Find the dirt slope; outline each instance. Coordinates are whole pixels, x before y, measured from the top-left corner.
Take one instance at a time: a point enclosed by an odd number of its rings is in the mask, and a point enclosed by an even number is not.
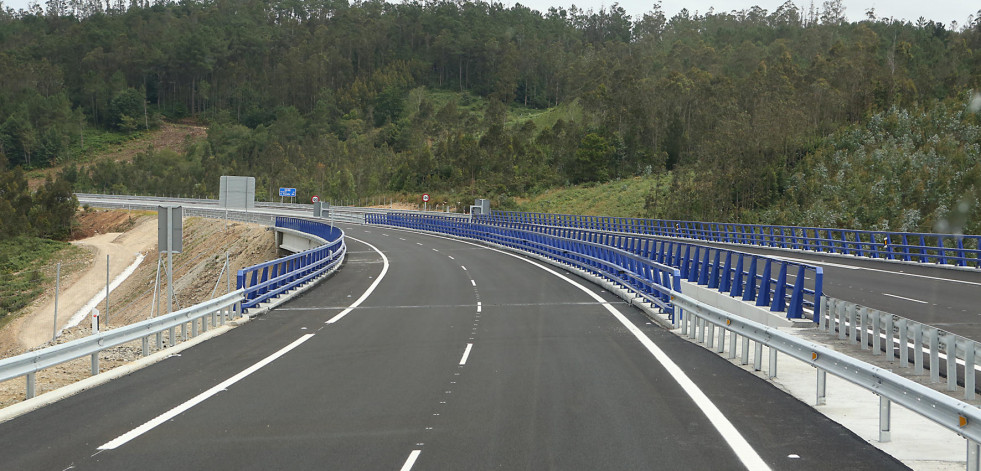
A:
[[[155,213],[119,211],[91,211],[80,215],[83,231],[86,227],[97,235],[75,242],[99,253],[90,260],[88,267],[63,280],[59,303],[59,320],[66,321],[74,311],[66,306],[70,303],[82,306],[105,286],[105,250],[110,253],[111,271],[113,258],[118,258],[122,268],[131,264],[137,251],[145,253],[146,258],[129,278],[109,294],[109,328],[148,319],[151,309],[157,266]],[[218,295],[225,292],[226,282],[224,276],[217,282],[228,251],[234,290],[236,270],[277,257],[273,234],[261,225],[233,223],[226,227],[224,221],[199,218],[186,218],[184,222],[184,252],[174,256],[175,310],[209,299],[217,283]],[[56,343],[61,343],[90,334],[90,322],[84,322],[74,329],[67,330],[54,342],[50,342],[52,332],[53,296],[49,293],[0,330],[0,355],[9,356]],[[39,372],[37,376],[37,390],[39,394],[88,376],[90,365],[86,358]],[[105,351],[99,356],[103,372],[140,357],[139,345],[128,345]],[[0,384],[0,408],[21,401],[25,395],[24,380],[11,380]],[[116,229],[127,226],[132,227],[124,232],[100,233],[106,229]],[[85,282],[88,272],[92,272],[93,284]],[[165,312],[167,304],[162,300],[159,305]],[[165,272],[161,272],[162,283],[166,280]],[[101,302],[97,309],[103,310]]]

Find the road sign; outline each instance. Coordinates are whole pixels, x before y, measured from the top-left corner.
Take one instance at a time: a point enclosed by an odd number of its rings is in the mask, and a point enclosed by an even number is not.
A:
[[[319,196],[315,195],[311,198],[311,202],[314,203],[316,203],[320,201]]]
[[[296,188],[289,188],[281,187],[279,190],[279,196],[284,197],[295,197],[296,195]]]
[[[430,199],[430,195],[428,194],[423,194],[422,197],[422,201],[424,202],[428,202]]]

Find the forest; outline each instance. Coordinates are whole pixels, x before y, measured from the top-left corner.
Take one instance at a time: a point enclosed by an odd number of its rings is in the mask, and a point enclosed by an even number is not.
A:
[[[271,200],[282,185],[329,200],[365,200],[382,195],[432,193],[452,202],[487,196],[498,209],[519,209],[522,200],[551,188],[639,177],[651,181],[644,213],[633,216],[895,230],[981,232],[981,12],[961,25],[877,17],[870,9],[859,22],[846,21],[841,0],[801,8],[789,1],[772,12],[756,7],[740,11],[681,12],[668,18],[657,4],[635,19],[616,4],[598,11],[556,7],[544,12],[477,1],[218,0],[194,1],[51,0],[27,12],[0,7],[0,166],[6,172],[66,165],[57,181],[78,191],[215,196],[221,174],[257,176],[257,196]],[[188,143],[182,151],[148,148],[131,162],[86,163],[86,135],[150,130],[165,120],[207,124],[208,139]]]

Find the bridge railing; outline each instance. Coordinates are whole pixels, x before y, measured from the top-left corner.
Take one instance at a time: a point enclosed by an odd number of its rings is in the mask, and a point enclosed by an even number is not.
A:
[[[322,239],[326,244],[312,249],[238,270],[236,283],[237,289],[244,290],[244,299],[241,305],[243,313],[265,301],[279,296],[306,283],[339,266],[346,252],[343,230],[321,222],[289,217],[276,217],[275,226],[300,231]]]
[[[821,316],[821,297],[823,293],[823,269],[819,267],[724,249],[709,247],[672,240],[664,240],[630,235],[622,231],[614,231],[572,228],[553,225],[520,222],[494,218],[479,218],[474,220],[490,226],[511,228],[589,241],[611,246],[678,269],[683,279],[769,309],[773,312],[785,312],[788,319],[805,318],[805,310],[809,310],[811,319],[817,324]]]
[[[565,235],[476,223],[460,217],[391,212],[386,214],[365,214],[365,223],[394,226],[440,233],[487,242],[531,253],[571,265],[629,288],[649,302],[669,313],[669,318],[673,320],[673,308],[670,304],[670,291],[680,292],[681,272],[677,269],[597,239],[578,238],[571,234]]]
[[[767,347],[769,355],[767,377],[777,378],[778,353],[812,366],[817,372],[815,383],[815,403],[820,406],[827,403],[827,373],[879,395],[879,442],[891,441],[891,406],[893,402],[967,439],[967,470],[978,470],[981,453],[981,409],[889,371],[858,360],[846,354],[744,318],[680,294],[672,299],[676,307],[683,310],[681,333],[719,354],[726,353],[730,361],[739,357],[740,365],[748,365],[753,350],[753,370],[762,371],[763,347]]]
[[[503,211],[492,211],[491,215],[478,215],[476,219],[566,227],[691,239],[710,242],[748,245],[764,247],[838,254],[889,260],[981,268],[981,236],[975,235],[873,231],[810,227],[704,222],[692,221],[572,215]]]
[[[945,378],[946,391],[952,392],[963,386],[964,400],[975,400],[977,391],[976,372],[978,364],[977,355],[981,350],[981,343],[923,323],[842,300],[825,297],[823,303],[826,307],[820,323],[821,330],[863,350],[871,351],[874,356],[884,355],[886,361],[902,369],[913,368],[913,375],[923,375],[925,368],[929,370],[931,383],[938,384]]]

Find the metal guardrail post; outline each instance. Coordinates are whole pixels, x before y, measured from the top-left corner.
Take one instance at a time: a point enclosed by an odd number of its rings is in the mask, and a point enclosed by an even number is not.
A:
[[[909,320],[902,318],[897,321],[899,333],[899,368],[908,368],[909,358],[909,351],[908,342],[909,344],[908,326]]]
[[[891,401],[887,398],[883,396],[880,396],[879,417],[879,443],[886,443],[891,441]]]
[[[956,336],[950,333],[946,333],[944,340],[946,354],[947,380],[947,391],[956,391],[957,383],[956,352],[957,350],[957,341]]]
[[[740,365],[748,365],[749,361],[749,352],[750,338],[743,336],[741,342],[741,356]]]
[[[965,345],[965,374],[964,378],[965,390],[965,400],[974,400],[976,395],[976,383],[975,379],[976,373],[975,369],[976,357],[976,342],[968,341]]]
[[[879,310],[872,310],[871,316],[872,318],[872,353],[875,357],[881,354],[881,337],[880,333],[881,329],[880,320],[881,315]]]
[[[816,368],[817,372],[816,385],[816,398],[815,405],[819,406],[822,405],[826,405],[826,395],[827,373],[826,371],[820,368]]]
[[[771,379],[777,377],[777,356],[778,352],[777,349],[771,346],[769,349],[769,354],[768,377]]]
[[[98,375],[100,371],[99,362],[99,352],[94,352],[96,353],[91,354],[91,372],[92,376]]]
[[[883,328],[886,336],[885,339],[885,345],[886,353],[889,362],[894,362],[896,358],[896,346],[894,328],[894,322],[893,315],[887,313],[883,313],[884,317],[884,326]]]
[[[26,375],[26,399],[30,399],[36,396],[36,373],[31,372]]]
[[[923,325],[919,323],[914,323],[912,327],[913,329],[913,337],[914,369],[914,374],[921,375],[924,373],[923,350]]]
[[[981,446],[978,442],[968,439],[967,441],[966,466],[967,471],[981,471]]]
[[[939,331],[935,328],[929,328],[928,333],[930,357],[930,383],[940,383],[939,362]]]
[[[762,360],[763,344],[760,342],[755,342],[754,371],[762,371]]]

